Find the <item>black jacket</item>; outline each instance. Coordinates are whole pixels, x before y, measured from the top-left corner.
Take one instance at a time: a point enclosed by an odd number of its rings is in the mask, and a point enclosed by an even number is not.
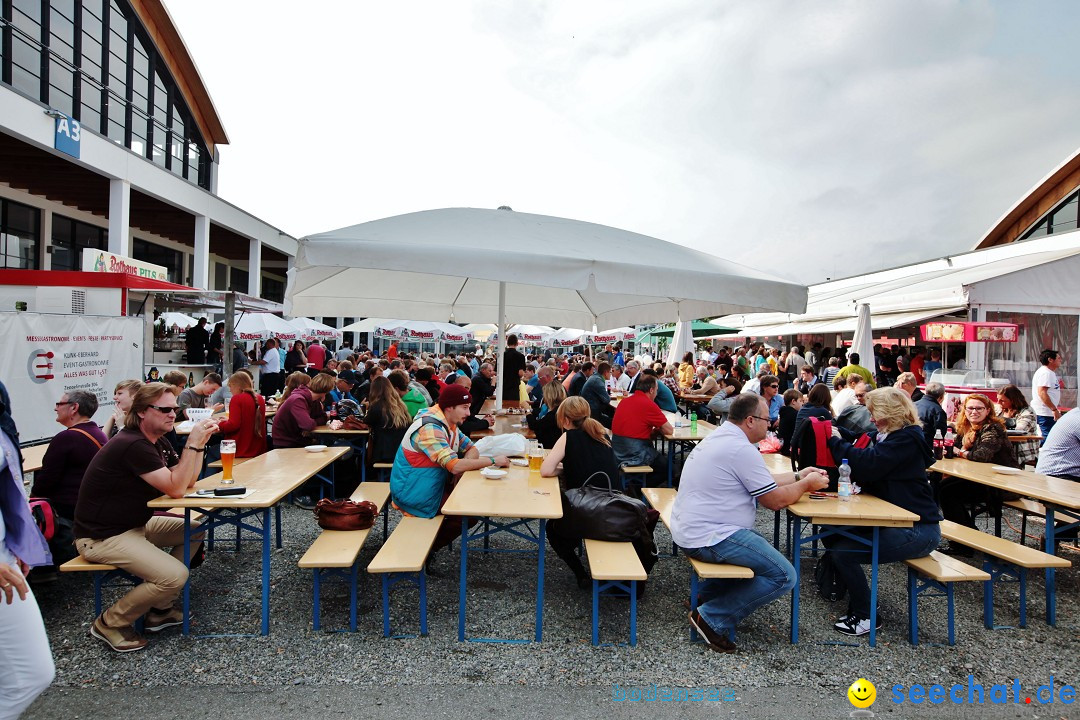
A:
[[[852,470],[852,478],[865,492],[919,515],[921,522],[939,522],[942,517],[925,472],[935,461],[919,425],[911,425],[890,433],[881,441],[861,449],[842,439],[833,437],[827,442],[837,464],[846,458]]]
[[[947,414],[938,402],[925,396],[914,403],[922,426],[925,438],[932,448],[936,432],[940,430],[943,437],[947,429]]]
[[[473,399],[471,405],[471,415],[476,416],[481,415],[481,409],[486,399],[493,396],[494,390],[490,381],[481,373],[476,373],[472,379],[471,392]]]

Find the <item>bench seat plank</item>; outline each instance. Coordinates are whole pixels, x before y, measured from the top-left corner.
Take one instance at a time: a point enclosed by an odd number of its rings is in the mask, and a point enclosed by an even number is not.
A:
[[[306,568],[347,568],[353,565],[370,532],[370,528],[365,530],[353,530],[345,531],[323,530],[299,561],[299,567]]]
[[[438,515],[433,518],[402,517],[395,529],[368,566],[367,571],[373,574],[381,573],[418,572],[424,567],[437,533],[442,524],[443,516]]]
[[[925,557],[905,560],[905,564],[926,576],[943,583],[947,582],[968,581],[983,581],[990,580],[990,575],[983,570],[968,565],[957,559],[934,550],[930,555]]]
[[[944,520],[940,522],[941,535],[948,539],[978,550],[1016,566],[1029,569],[1034,568],[1052,568],[1071,567],[1071,561],[1032,548],[967,527],[951,521]]]
[[[349,498],[355,502],[369,501],[376,505],[381,513],[390,496],[390,484],[386,482],[367,481],[360,484]]]
[[[631,542],[613,542],[585,539],[584,543],[589,562],[591,576],[595,580],[630,580],[643,581],[647,580],[647,575]]]

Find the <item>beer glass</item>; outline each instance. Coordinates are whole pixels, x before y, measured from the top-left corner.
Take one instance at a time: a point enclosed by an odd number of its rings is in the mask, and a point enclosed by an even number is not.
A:
[[[233,484],[233,467],[236,450],[236,442],[233,440],[221,440],[220,449],[222,465],[222,484],[228,485]]]

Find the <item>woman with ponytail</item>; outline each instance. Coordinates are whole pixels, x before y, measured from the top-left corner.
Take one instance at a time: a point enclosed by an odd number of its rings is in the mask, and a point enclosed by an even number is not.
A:
[[[547,477],[558,476],[560,462],[562,466],[560,486],[563,491],[578,488],[586,483],[607,488],[609,478],[613,488],[619,484],[619,468],[605,429],[600,423],[590,417],[591,412],[588,402],[579,396],[568,398],[559,405],[557,412],[558,424],[564,431],[546,457],[541,469],[541,475]],[[569,505],[564,493],[562,498],[563,519],[548,521],[547,536],[552,549],[573,571],[579,587],[589,589],[591,579],[575,551],[582,537],[581,529],[575,526],[571,518]],[[647,573],[655,563],[657,555],[651,536],[647,535],[633,543]],[[639,582],[639,592],[645,585]]]
[[[228,378],[227,384],[231,393],[227,419],[219,423],[219,431],[223,433],[225,439],[236,441],[236,457],[247,458],[263,454],[266,450],[266,432],[265,403],[262,396],[254,392],[252,377],[244,369],[236,372]]]

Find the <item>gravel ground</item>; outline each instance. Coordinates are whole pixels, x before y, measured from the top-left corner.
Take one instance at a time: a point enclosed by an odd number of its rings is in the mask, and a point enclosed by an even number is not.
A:
[[[906,637],[906,571],[899,565],[882,566],[881,602],[887,622],[875,648],[835,633],[830,626],[847,605],[820,600],[812,584],[813,559],[804,559],[799,645],[788,643],[790,601],[786,598],[756,612],[738,630],[739,653],[725,656],[689,642],[686,613],[681,604],[688,591],[688,564],[682,556],[659,560],[639,608],[637,648],[591,646],[590,593],[577,589],[571,574],[552,552],[547,553],[544,643],[507,645],[456,642],[459,554],[442,551],[436,555],[429,579],[429,637],[383,639],[378,583],[368,576],[362,580],[358,633],[311,631],[311,575],[295,564],[319,531],[310,513],[290,506],[283,509],[284,548],[272,557],[271,634],[267,637],[184,639],[177,628],[153,636],[146,651],[118,656],[87,634],[93,607],[91,578],[66,576],[37,589],[58,669],[54,688],[96,689],[177,686],[320,686],[362,682],[376,686],[601,686],[609,683],[752,688],[798,687],[832,694],[863,675],[878,685],[966,682],[969,674],[987,685],[1019,678],[1025,687],[1036,687],[1053,674],[1060,684],[1079,682],[1077,570],[1058,572],[1058,627],[1046,626],[1042,572],[1030,578],[1028,628],[986,630],[981,623],[981,585],[966,583],[957,588],[957,646],[934,645],[946,641],[945,600],[925,600],[920,604],[921,646],[912,648]],[[193,574],[194,633],[258,633],[261,568],[258,544],[246,543],[241,553],[231,552],[232,543],[222,543]],[[535,559],[515,554],[470,555],[468,634],[474,636],[531,638],[535,595]],[[628,631],[628,602],[609,598],[601,605],[601,640],[625,641]],[[417,590],[402,586],[391,596],[395,632],[417,632]],[[347,592],[345,586],[323,585],[323,627],[348,627]],[[995,591],[997,623],[1017,622],[1018,586],[1010,585]],[[380,521],[361,555],[365,566],[381,544]],[[759,513],[758,531],[771,538],[772,513]],[[661,551],[670,550],[670,537],[661,524],[656,535]],[[498,538],[499,547],[528,546],[522,540]],[[1077,561],[1080,555],[1069,546],[1060,553]],[[1019,518],[1007,514],[1012,526],[1019,527]],[[1027,532],[1042,533],[1037,522]]]

